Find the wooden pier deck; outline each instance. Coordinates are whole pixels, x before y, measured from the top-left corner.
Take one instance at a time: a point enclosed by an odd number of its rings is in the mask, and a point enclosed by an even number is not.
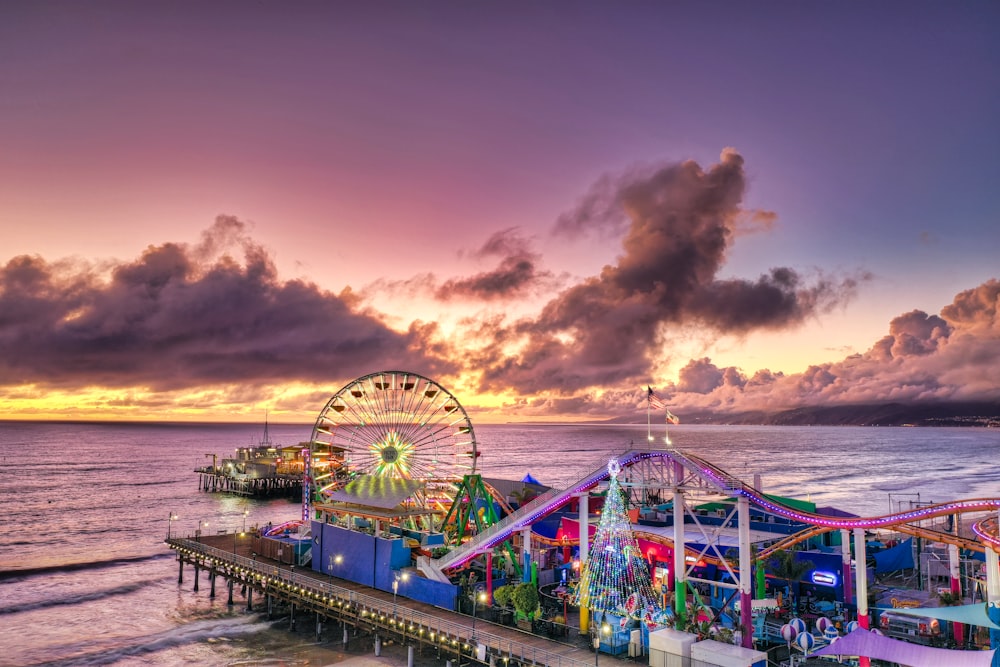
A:
[[[318,573],[310,569],[293,567],[252,553],[250,538],[236,533],[189,538],[168,538],[166,544],[177,552],[179,564],[178,582],[182,583],[185,564],[195,567],[194,588],[198,590],[199,573],[205,572],[209,578],[211,595],[215,596],[215,578],[221,576],[228,584],[229,604],[233,604],[233,586],[246,586],[246,606],[253,610],[255,592],[270,612],[275,602],[289,606],[292,624],[298,611],[315,614],[318,635],[323,624],[333,621],[343,624],[345,643],[349,626],[382,638],[435,649],[445,658],[457,658],[458,664],[471,660],[497,667],[518,667],[524,665],[551,667],[589,667],[596,662],[593,650],[586,647],[588,640],[572,628],[566,641],[558,641],[442,608]],[[601,661],[617,659],[605,654]]]

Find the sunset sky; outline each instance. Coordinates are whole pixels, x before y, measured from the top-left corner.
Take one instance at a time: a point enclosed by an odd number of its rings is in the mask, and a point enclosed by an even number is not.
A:
[[[402,368],[434,378],[457,396],[474,420],[595,419],[643,413],[645,387],[651,384],[682,418],[685,409],[782,409],[803,404],[940,398],[1000,400],[1000,3],[994,2],[155,2],[42,2],[0,2],[0,418],[262,420],[310,422],[344,383],[371,372]]]

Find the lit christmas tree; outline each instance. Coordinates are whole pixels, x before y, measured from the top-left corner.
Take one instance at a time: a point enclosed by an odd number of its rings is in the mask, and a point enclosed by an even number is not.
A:
[[[602,612],[643,621],[651,625],[662,623],[663,615],[658,603],[658,597],[653,590],[647,566],[631,528],[631,524],[625,508],[623,493],[617,477],[622,467],[615,458],[608,463],[609,486],[598,526],[588,558],[583,567],[573,603],[596,612]]]

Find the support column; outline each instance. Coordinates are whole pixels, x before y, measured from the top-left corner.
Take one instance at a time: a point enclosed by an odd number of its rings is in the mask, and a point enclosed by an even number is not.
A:
[[[178,560],[179,567],[178,574],[178,584],[182,584],[183,582],[183,560],[179,559]]]
[[[1000,623],[1000,556],[990,547],[985,548],[987,583],[987,612],[990,619],[996,623]],[[1000,631],[990,629],[990,642],[991,650],[1000,647]]]
[[[348,627],[345,621],[343,628],[343,632],[342,643],[344,647],[347,647],[349,642],[349,636]]]
[[[845,529],[840,529],[842,557],[842,583],[844,594],[844,604],[848,605],[852,603],[853,588],[852,575],[851,550],[851,534],[849,530]]]
[[[246,596],[247,603],[246,610],[251,612],[253,608],[252,605],[253,590],[252,586],[248,586],[247,589],[247,598]]]
[[[228,580],[228,593],[227,606],[233,606],[234,602],[233,596],[234,588],[234,579],[230,577]]]
[[[493,554],[492,549],[486,553],[486,587],[487,603],[492,605],[493,595]]]
[[[195,593],[199,591],[199,569],[196,561],[194,564],[194,585],[193,589]]]
[[[374,655],[379,658],[381,654],[381,640],[380,636],[376,633],[374,640]]]
[[[322,631],[322,618],[320,613],[316,611],[316,638],[317,642],[320,640]]]
[[[684,517],[684,496],[679,487],[675,487],[673,494],[673,530],[674,552],[674,573],[675,591],[674,610],[679,620],[683,622],[686,617],[686,599],[687,595],[686,586],[686,563]],[[681,465],[675,462],[675,478],[678,482],[682,479],[683,469]]]
[[[531,583],[531,528],[528,526],[522,530],[522,565],[523,569],[522,574],[522,581],[525,583]]]
[[[857,614],[857,621],[862,629],[870,630],[870,622],[868,612],[868,601],[867,580],[865,532],[864,528],[854,528],[855,558],[857,563],[858,571],[856,586]],[[870,667],[870,658],[862,655],[859,659],[859,667]]]
[[[295,627],[295,604],[293,601],[290,605],[290,613],[289,617],[290,623],[289,629],[294,631]]]
[[[750,528],[749,502],[746,496],[739,495],[737,502],[739,545],[739,566],[740,608],[740,622],[742,633],[742,647],[747,648],[753,648],[752,597],[752,562]]]
[[[216,588],[215,584],[216,582],[216,570],[213,568],[209,570],[210,588],[210,593],[209,597],[213,599],[215,598]]]
[[[414,667],[415,663],[414,650],[414,646],[410,644],[407,648],[407,667]]]
[[[960,570],[960,557],[958,545],[951,544],[949,547],[950,590],[955,597],[957,602],[962,603],[962,596]],[[964,645],[965,627],[962,623],[955,622],[953,625],[953,636],[956,643],[960,648]]]
[[[589,552],[589,493],[584,493],[579,496],[579,512],[578,516],[579,534],[579,551],[581,571],[588,558]],[[586,635],[589,631],[589,609],[585,604],[589,604],[589,600],[582,600],[579,611],[580,635]]]

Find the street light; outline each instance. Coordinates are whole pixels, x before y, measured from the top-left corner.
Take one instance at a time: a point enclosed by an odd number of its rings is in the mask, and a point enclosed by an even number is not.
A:
[[[179,518],[177,515],[170,511],[168,518],[168,526],[167,539],[169,540],[171,537],[171,526],[172,522],[178,520]]]
[[[235,555],[237,551],[237,537],[243,537],[245,534],[245,532],[241,532],[237,534],[234,530],[234,541],[233,554]]]
[[[242,532],[245,533],[246,531],[246,525],[247,517],[249,513],[249,510],[245,509],[243,512],[243,528]]]
[[[204,520],[199,520],[198,527],[196,531],[196,541],[201,542],[202,527],[206,527],[209,525],[208,521]]]
[[[393,610],[393,615],[396,616],[396,611],[397,595],[400,581],[407,581],[409,577],[409,572],[395,573],[395,576],[392,584],[393,596],[393,601],[394,605]]]
[[[611,626],[606,622],[603,622],[600,627],[599,632],[596,632],[593,640],[593,644],[595,651],[595,667],[598,667],[599,654],[602,634],[606,636],[610,634],[611,630]]]
[[[486,592],[479,592],[474,594],[473,599],[473,616],[471,637],[471,641],[475,641],[476,613],[477,602],[486,602],[488,598]]]

